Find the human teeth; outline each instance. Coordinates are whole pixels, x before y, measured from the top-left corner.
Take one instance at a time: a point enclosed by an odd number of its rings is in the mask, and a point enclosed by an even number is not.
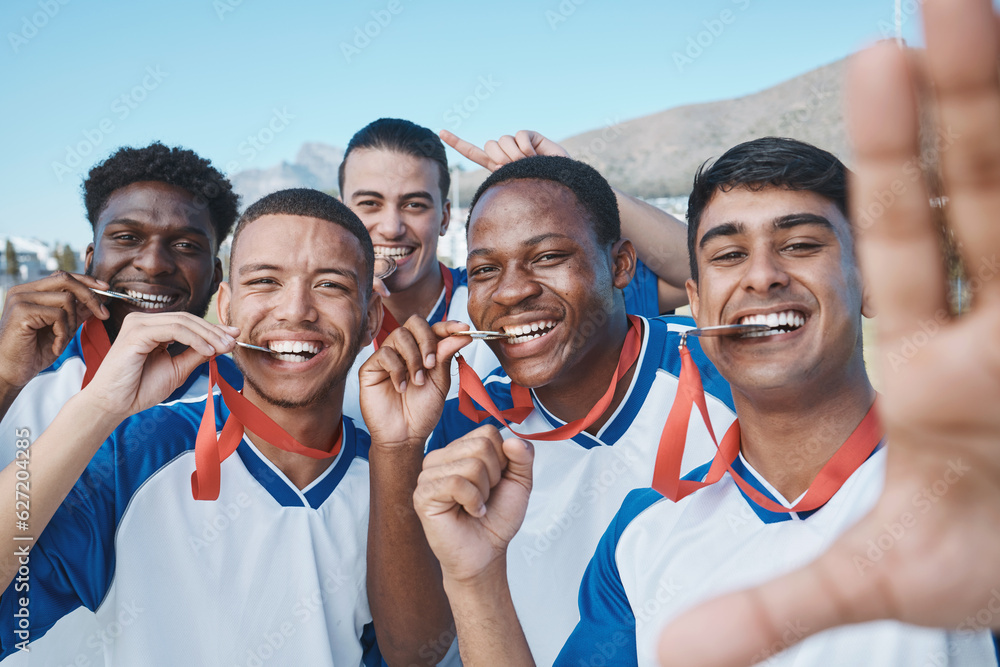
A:
[[[788,324],[789,313],[783,312],[777,315],[778,320],[777,325],[784,325]]]
[[[269,341],[268,346],[273,352],[297,355],[301,353],[307,353],[311,355],[317,354],[321,348],[319,344],[306,341],[287,341]],[[302,360],[302,357],[296,356],[294,360]],[[279,358],[283,355],[279,354]]]
[[[779,316],[775,313],[771,313],[766,316],[766,324],[771,327],[776,327],[779,323]]]
[[[375,253],[377,256],[390,257],[402,257],[412,253],[415,248],[380,246],[375,246]]]

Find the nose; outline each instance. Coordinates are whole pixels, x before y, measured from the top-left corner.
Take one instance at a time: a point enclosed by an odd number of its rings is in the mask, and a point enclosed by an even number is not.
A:
[[[311,286],[305,282],[295,282],[284,286],[274,293],[274,306],[270,312],[276,320],[293,324],[304,322],[316,322],[318,314],[313,297]]]
[[[502,268],[495,290],[492,295],[492,300],[499,305],[506,306],[513,306],[541,294],[541,287],[534,279],[531,273],[518,264],[514,264]]]
[[[741,286],[744,290],[766,295],[769,291],[786,287],[789,283],[789,277],[783,266],[781,257],[772,250],[754,249],[744,265],[746,269],[742,277]]]
[[[379,212],[374,215],[374,220],[370,215],[370,222],[373,224],[366,224],[371,235],[380,238],[387,240],[392,240],[404,236],[405,232],[405,225],[402,216],[396,207],[388,206],[384,206]]]
[[[133,265],[148,276],[154,276],[168,274],[174,271],[176,266],[167,243],[154,240],[150,240],[142,245],[133,261]]]

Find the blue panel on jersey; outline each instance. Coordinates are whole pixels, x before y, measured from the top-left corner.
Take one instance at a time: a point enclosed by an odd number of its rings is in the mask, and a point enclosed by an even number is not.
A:
[[[660,315],[658,290],[659,286],[659,280],[656,274],[637,258],[636,263],[636,271],[633,279],[623,291],[626,313],[649,317],[656,317]]]
[[[619,541],[626,527],[640,514],[665,497],[651,489],[638,489],[630,492],[602,537],[582,580],[579,596],[580,620],[558,656],[555,665],[572,666],[598,664],[637,665],[636,632],[636,620],[621,579],[615,555]]]
[[[334,469],[330,471],[314,486],[304,493],[311,508],[319,508],[334,490],[346,473],[354,459],[359,456],[367,459],[367,451],[370,445],[370,439],[367,433],[356,428],[351,418],[343,417],[343,436],[342,445],[343,453],[336,462]]]

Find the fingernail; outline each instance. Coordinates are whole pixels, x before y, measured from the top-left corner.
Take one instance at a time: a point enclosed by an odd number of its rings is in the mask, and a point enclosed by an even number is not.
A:
[[[403,393],[406,391],[407,383],[408,382],[404,381],[399,385],[398,393]]]
[[[436,363],[436,355],[433,353],[429,353],[425,358],[425,366],[428,368],[433,368]]]
[[[476,513],[476,517],[481,517],[485,516],[487,510],[486,509],[485,505],[480,505]]]
[[[416,371],[414,378],[415,382],[418,386],[422,386],[425,382],[425,378],[423,370]]]

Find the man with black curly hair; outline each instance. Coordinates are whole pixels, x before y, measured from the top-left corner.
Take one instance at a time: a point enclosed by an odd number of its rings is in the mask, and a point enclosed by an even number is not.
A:
[[[82,185],[84,204],[95,235],[86,251],[85,275],[62,272],[11,289],[0,322],[0,466],[15,459],[17,432],[33,441],[51,422],[65,403],[90,381],[129,312],[187,312],[203,317],[224,273],[217,255],[219,245],[230,233],[237,217],[238,198],[225,176],[193,151],[156,142],[142,148],[123,147],[92,169]],[[71,662],[98,629],[92,618],[66,618],[43,646],[33,647],[32,658],[40,664],[64,664]],[[198,396],[207,393],[208,367],[204,363],[167,400]],[[229,358],[219,358],[219,370],[233,386],[242,387],[242,378]],[[95,296],[90,288],[118,291],[134,297],[134,302]]]

